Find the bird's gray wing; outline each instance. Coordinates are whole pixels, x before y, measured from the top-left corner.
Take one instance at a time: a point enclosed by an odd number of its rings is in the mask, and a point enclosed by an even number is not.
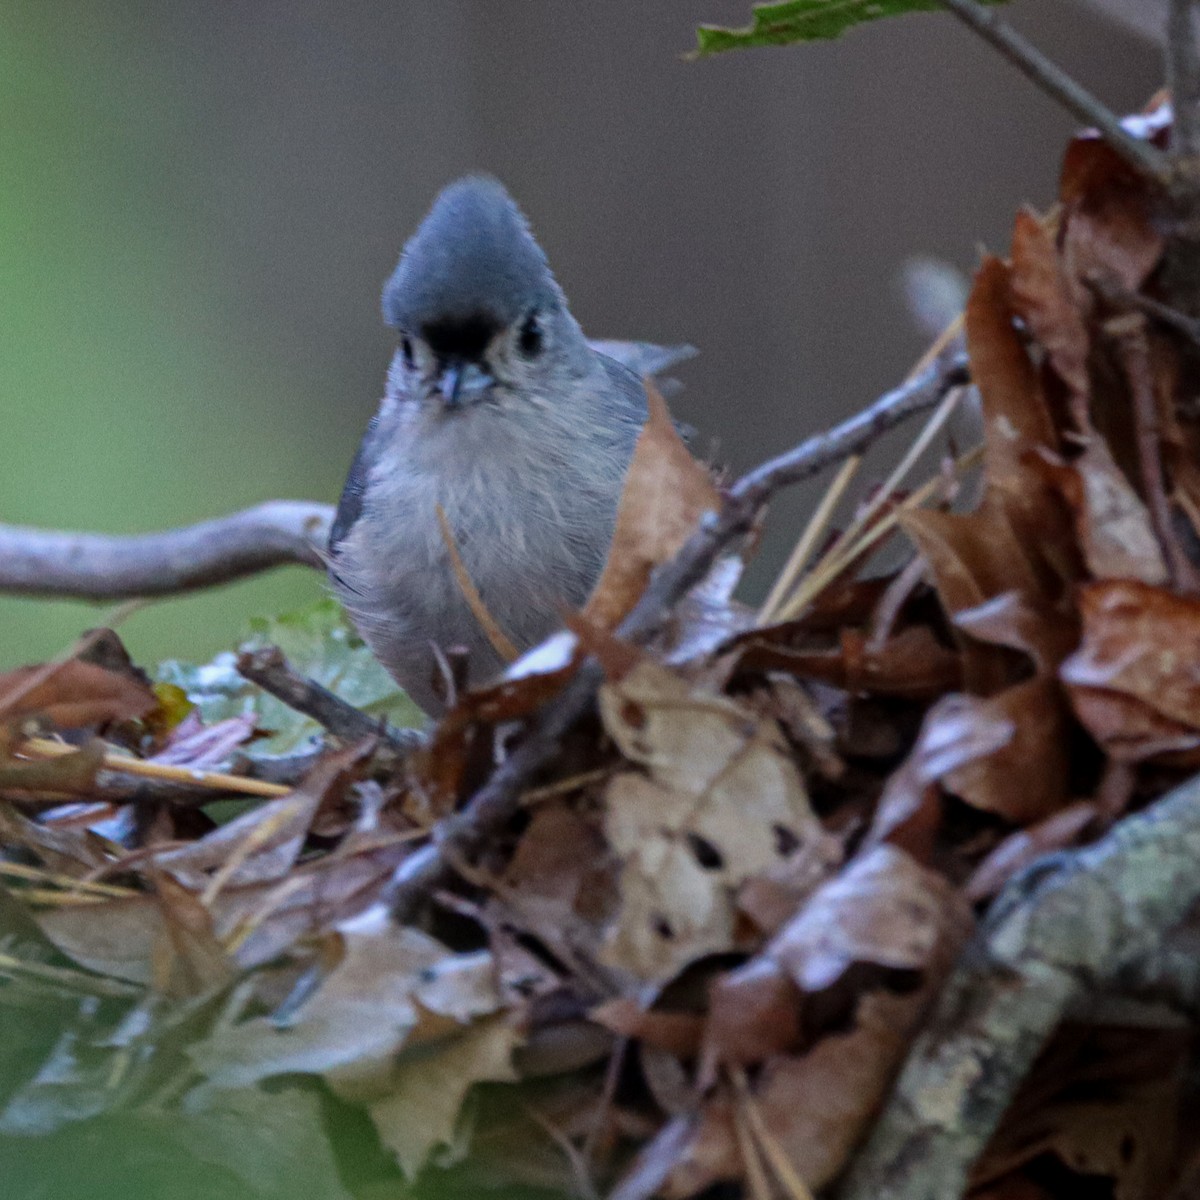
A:
[[[380,415],[376,414],[371,420],[357,450],[348,473],[330,532],[328,547],[330,555],[336,558],[339,547],[361,515],[368,475],[378,456],[381,442],[380,431]]]
[[[602,339],[589,341],[590,347],[598,353],[619,363],[640,378],[657,377],[664,371],[697,355],[698,351],[689,345],[660,346],[652,343]],[[657,380],[660,391],[668,396],[679,391],[682,385],[675,379]]]
[[[596,347],[613,343],[589,342],[612,382],[628,401],[627,413],[635,414],[639,427],[646,419],[648,408],[643,378],[622,362],[606,354]],[[685,442],[690,444],[695,439],[696,431],[694,427],[676,420],[675,427]],[[664,396],[671,390],[678,390],[679,385],[674,389],[664,388],[663,383],[675,382],[655,380]]]

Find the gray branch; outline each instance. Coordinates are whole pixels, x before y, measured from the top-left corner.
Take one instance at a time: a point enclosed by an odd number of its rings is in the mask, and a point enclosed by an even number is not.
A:
[[[986,41],[1036,85],[1084,124],[1096,127],[1110,145],[1137,170],[1165,185],[1170,179],[1167,157],[1153,145],[1131,134],[1112,111],[1042,53],[992,10],[973,0],[940,0],[941,4]]]
[[[1170,0],[1167,25],[1166,52],[1167,75],[1173,103],[1173,124],[1171,144],[1172,158],[1193,158],[1200,156],[1200,52],[1197,47],[1195,19],[1195,0]]]
[[[942,993],[934,1013],[908,1059],[886,1109],[857,1158],[840,1193],[841,1200],[938,1200],[963,1194],[969,1171],[1049,1036],[1071,1008],[1114,981],[1123,983],[1140,962],[1152,961],[1167,932],[1177,926],[1200,897],[1200,780],[1198,776],[1172,791],[1148,809],[1121,822],[1100,842],[1078,851],[1051,856],[1017,878],[998,899]]]
[[[209,521],[160,532],[129,536],[54,531],[0,524],[0,592],[101,601],[176,594],[220,584],[288,563],[320,568],[333,512],[330,506],[313,502],[276,500]]]

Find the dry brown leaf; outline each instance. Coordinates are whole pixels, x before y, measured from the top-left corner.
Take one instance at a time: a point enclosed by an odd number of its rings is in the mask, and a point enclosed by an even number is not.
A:
[[[1098,817],[1097,805],[1090,801],[1078,801],[1027,828],[1016,831],[1002,841],[981,861],[965,884],[964,893],[973,904],[993,897],[1018,873],[1037,859],[1075,844]]]
[[[969,907],[956,888],[942,875],[921,866],[907,854],[891,846],[878,846],[852,860],[842,871],[819,888],[786,927],[769,944],[763,955],[776,962],[801,990],[813,993],[833,986],[853,964],[866,963],[894,970],[925,973],[941,960],[948,942],[960,943],[972,926]]]
[[[1062,664],[1060,674],[1080,719],[1102,745],[1126,758],[1161,752],[1163,748],[1189,749],[1200,726],[1200,679],[1194,665],[1200,658],[1200,602],[1134,581],[1113,581],[1090,584],[1080,590],[1083,636],[1079,650]],[[1162,740],[1183,743],[1164,748]]]
[[[823,1037],[804,1055],[773,1057],[766,1062],[754,1087],[755,1100],[766,1127],[804,1183],[814,1191],[826,1185],[840,1173],[883,1102],[892,1079],[910,1047],[912,1036],[966,934],[966,928],[946,929],[924,986],[903,996],[881,991],[866,993],[858,1002],[852,1029]],[[671,1197],[692,1196],[719,1181],[741,1178],[742,1166],[731,1109],[723,1094],[705,1102],[697,1128],[676,1153],[676,1163],[662,1194]]]
[[[1095,133],[1083,133],[1072,140],[1065,154],[1060,182],[1060,198],[1063,204],[1060,239],[1062,260],[1068,274],[1082,296],[1086,294],[1085,282],[1094,276],[1116,281],[1128,291],[1138,292],[1160,260],[1165,241],[1154,220],[1155,197],[1152,184]]]
[[[987,699],[953,694],[945,697],[928,711],[916,744],[905,764],[889,778],[879,804],[868,842],[889,841],[907,845],[908,824],[923,817],[928,822],[936,785],[976,808],[995,813],[1019,825],[1043,819],[1066,804],[1068,714],[1057,684],[1052,678],[1036,677]]]
[[[935,586],[947,613],[955,618],[1004,593],[1015,593],[1026,608],[1039,613],[1060,613],[1064,607],[1069,583],[1077,574],[1068,561],[1076,556],[1065,507],[1058,496],[1051,495],[1044,483],[1038,483],[1023,504],[1016,504],[1007,493],[990,489],[976,512],[964,515],[919,509],[904,516],[902,524],[929,565]],[[969,638],[961,642],[967,690],[985,693],[999,689],[1013,678],[1013,656]],[[1032,506],[1037,498],[1041,503],[1040,529]]]
[[[806,1185],[815,1191],[837,1176],[883,1101],[888,1086],[909,1047],[912,1034],[973,927],[967,900],[942,875],[925,869],[894,847],[880,847],[853,861],[841,874],[824,885],[760,957],[808,994],[838,983],[852,964],[864,963],[916,974],[919,984],[899,995],[877,987],[858,996],[850,1028],[821,1037],[805,1054],[768,1057],[752,1090],[765,1125]],[[697,1126],[678,1151],[665,1196],[691,1196],[719,1180],[740,1178],[741,1163],[731,1111],[725,1094],[719,1091],[705,1103]],[[731,1029],[738,976],[755,986],[754,975],[743,968],[725,980],[729,1019],[712,1029]],[[732,1049],[749,1049],[748,1034],[729,1039]],[[768,973],[764,996],[777,986]],[[719,1058],[721,1049],[709,1040],[710,1053]],[[763,1004],[762,1011],[778,1019],[776,1010]]]
[[[666,668],[648,662],[601,690],[600,705],[605,727],[625,756],[647,772],[622,772],[611,781],[606,792],[605,836],[623,864],[619,887],[621,906],[605,946],[605,960],[647,980],[665,980],[698,956],[733,946],[735,889],[746,880],[818,844],[823,832],[809,805],[804,785],[778,726],[725,697],[700,691]]]
[[[654,568],[672,558],[695,528],[704,513],[717,510],[721,502],[707,469],[693,457],[672,422],[664,400],[648,383],[649,417],[638,439],[619,504],[613,538],[603,571],[584,610],[585,616],[603,627],[614,628],[640,598]]]
[[[90,663],[76,659],[51,666],[29,666],[0,674],[0,722],[13,723],[36,714],[59,729],[82,728],[146,716],[158,703],[148,685],[126,674],[120,674]],[[11,695],[12,703],[5,702]]]
[[[976,275],[966,309],[964,321],[973,380],[979,389],[985,426],[985,474],[989,487],[1010,490],[1019,498],[1028,484],[1029,470],[1024,458],[1037,448],[1057,449],[1059,438],[1046,403],[1039,377],[1014,327],[1011,300],[1010,269],[999,259],[989,256],[984,259]]]
[[[962,665],[960,653],[940,643],[926,625],[904,629],[878,646],[859,630],[842,629],[839,647],[834,650],[796,650],[763,642],[746,644],[739,660],[739,669],[746,671],[786,671],[799,677],[821,680],[850,693],[890,696],[911,699],[929,699],[962,686]]]
[[[689,1058],[694,1056],[699,1047],[704,1027],[704,1019],[700,1014],[666,1011],[644,1007],[631,997],[615,997],[590,1010],[589,1018],[620,1036],[639,1040],[645,1044],[664,1050],[679,1058]]]
[[[97,973],[149,986],[153,983],[153,962],[155,950],[165,935],[162,910],[152,895],[136,895],[88,905],[62,905],[36,911],[33,916],[48,940],[75,962]]]
[[[1062,608],[1052,611],[1037,608],[1028,598],[1017,592],[1004,592],[981,604],[955,613],[953,623],[975,640],[1008,647],[1029,655],[1038,675],[1052,674],[1065,657],[1079,645],[1079,627],[1077,613]]]
[[[160,872],[152,877],[162,920],[162,934],[156,939],[151,958],[152,986],[157,993],[177,999],[188,998],[213,992],[231,982],[235,974],[235,965],[216,936],[211,912],[195,894]]]
[[[1106,441],[1091,429],[1082,453],[1068,464],[1046,463],[1047,478],[1057,487],[1072,511],[1078,540],[1089,574],[1096,579],[1133,578],[1149,584],[1165,583],[1168,572],[1162,549],[1154,532],[1148,510],[1113,457]]]
[[[1086,404],[1089,393],[1088,360],[1090,341],[1085,321],[1072,296],[1053,239],[1040,218],[1027,208],[1017,214],[1012,241],[1011,291],[1014,307],[1037,340],[1046,350],[1050,363],[1078,404]]]

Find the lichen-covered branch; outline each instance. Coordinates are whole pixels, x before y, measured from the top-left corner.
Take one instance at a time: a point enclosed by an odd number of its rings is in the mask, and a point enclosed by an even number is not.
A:
[[[943,992],[898,1081],[890,1101],[840,1191],[840,1200],[939,1200],[962,1195],[971,1168],[1039,1052],[1070,1006],[1092,989],[1099,989],[1149,958],[1200,897],[1200,780],[1198,776],[1171,792],[1148,809],[1123,821],[1098,843],[1078,851],[1052,856],[1017,878],[999,898]]]

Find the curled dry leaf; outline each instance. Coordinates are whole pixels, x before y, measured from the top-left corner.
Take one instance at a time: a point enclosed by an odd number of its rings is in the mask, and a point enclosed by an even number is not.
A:
[[[782,670],[799,677],[819,680],[852,694],[869,694],[918,700],[932,698],[962,686],[962,665],[960,653],[940,643],[928,626],[912,626],[877,644],[858,629],[842,629],[837,650],[794,650],[765,640],[744,642],[738,669],[748,671]]]
[[[1051,234],[1043,221],[1027,208],[1017,214],[1014,227],[1010,286],[1014,308],[1039,343],[1045,348],[1050,364],[1067,388],[1077,408],[1086,404],[1089,394],[1088,358],[1090,346],[1088,329],[1071,290]]]
[[[618,508],[613,538],[603,571],[583,612],[591,620],[610,629],[616,626],[641,596],[654,568],[673,557],[706,512],[717,510],[721,501],[707,469],[693,457],[675,427],[662,396],[648,383],[649,417],[638,439]]]
[[[1165,240],[1154,219],[1155,197],[1152,184],[1095,133],[1084,133],[1072,140],[1065,155],[1060,182],[1060,199],[1063,205],[1060,238],[1062,260],[1080,303],[1086,303],[1087,283],[1095,277],[1118,282],[1126,291],[1138,292],[1162,257]]]
[[[605,727],[625,756],[646,771],[620,773],[609,783],[605,797],[605,834],[623,866],[620,878],[620,907],[605,947],[605,960],[645,980],[664,980],[699,956],[734,946],[734,894],[739,884],[820,842],[821,828],[811,809],[800,774],[774,721],[758,717],[729,698],[696,690],[669,669],[647,662],[601,690],[600,705]]]
[[[1096,579],[1135,579],[1152,584],[1165,583],[1168,573],[1164,554],[1155,534],[1148,510],[1113,457],[1106,441],[1091,430],[1080,454],[1068,464],[1046,461],[1046,476],[1060,492],[1072,512],[1078,541],[1089,574]]]
[[[1075,844],[1087,828],[1095,823],[1098,816],[1097,805],[1090,801],[1078,801],[1039,822],[1009,835],[982,860],[964,885],[964,891],[969,900],[976,904],[997,895],[1009,880],[1037,859]]]
[[[879,847],[856,859],[818,890],[794,918],[755,960],[724,978],[714,990],[705,1051],[715,1061],[745,1062],[754,1046],[739,1020],[744,1000],[778,1025],[786,994],[809,996],[843,984],[852,965],[865,964],[903,973],[907,983],[900,994],[878,984],[852,1001],[850,1028],[822,1036],[802,1054],[784,1054],[782,1038],[760,1037],[764,1065],[752,1091],[765,1125],[809,1188],[821,1188],[838,1174],[878,1108],[923,1013],[973,926],[969,905],[949,881],[892,847]],[[720,1091],[706,1104],[698,1127],[683,1148],[666,1195],[690,1196],[721,1179],[740,1177],[741,1166],[728,1098]],[[796,1016],[782,1025],[794,1038],[798,1023]]]
[[[23,668],[0,674],[0,722],[13,723],[32,716],[40,717],[59,729],[85,728],[146,716],[157,704],[156,698],[147,684],[127,674],[114,672],[88,662],[75,659],[67,662]]]
[[[1068,712],[1054,678],[1035,677],[987,699],[949,694],[928,711],[916,744],[902,768],[889,777],[868,840],[896,842],[912,849],[926,845],[940,812],[939,789],[954,795],[978,809],[991,812],[1019,825],[1046,818],[1066,804]]]
[[[985,426],[985,493],[976,511],[966,515],[918,509],[903,516],[902,523],[929,565],[934,584],[947,613],[954,616],[1007,592],[1015,592],[1034,610],[1052,612],[1063,605],[1081,568],[1066,505],[1044,477],[1039,460],[1046,451],[1058,451],[1059,438],[1037,373],[1014,327],[1009,270],[999,259],[986,258],[976,277],[965,319],[973,376],[980,390]],[[977,692],[995,691],[1013,679],[1011,657],[966,638],[963,643],[967,688]]]
[[[1134,581],[1107,581],[1083,586],[1079,599],[1083,622],[1083,636],[1079,650],[1062,664],[1060,674],[1079,719],[1109,752],[1125,760],[1135,760],[1171,750],[1191,749],[1200,743],[1200,680],[1194,666],[1200,659],[1200,601]]]

